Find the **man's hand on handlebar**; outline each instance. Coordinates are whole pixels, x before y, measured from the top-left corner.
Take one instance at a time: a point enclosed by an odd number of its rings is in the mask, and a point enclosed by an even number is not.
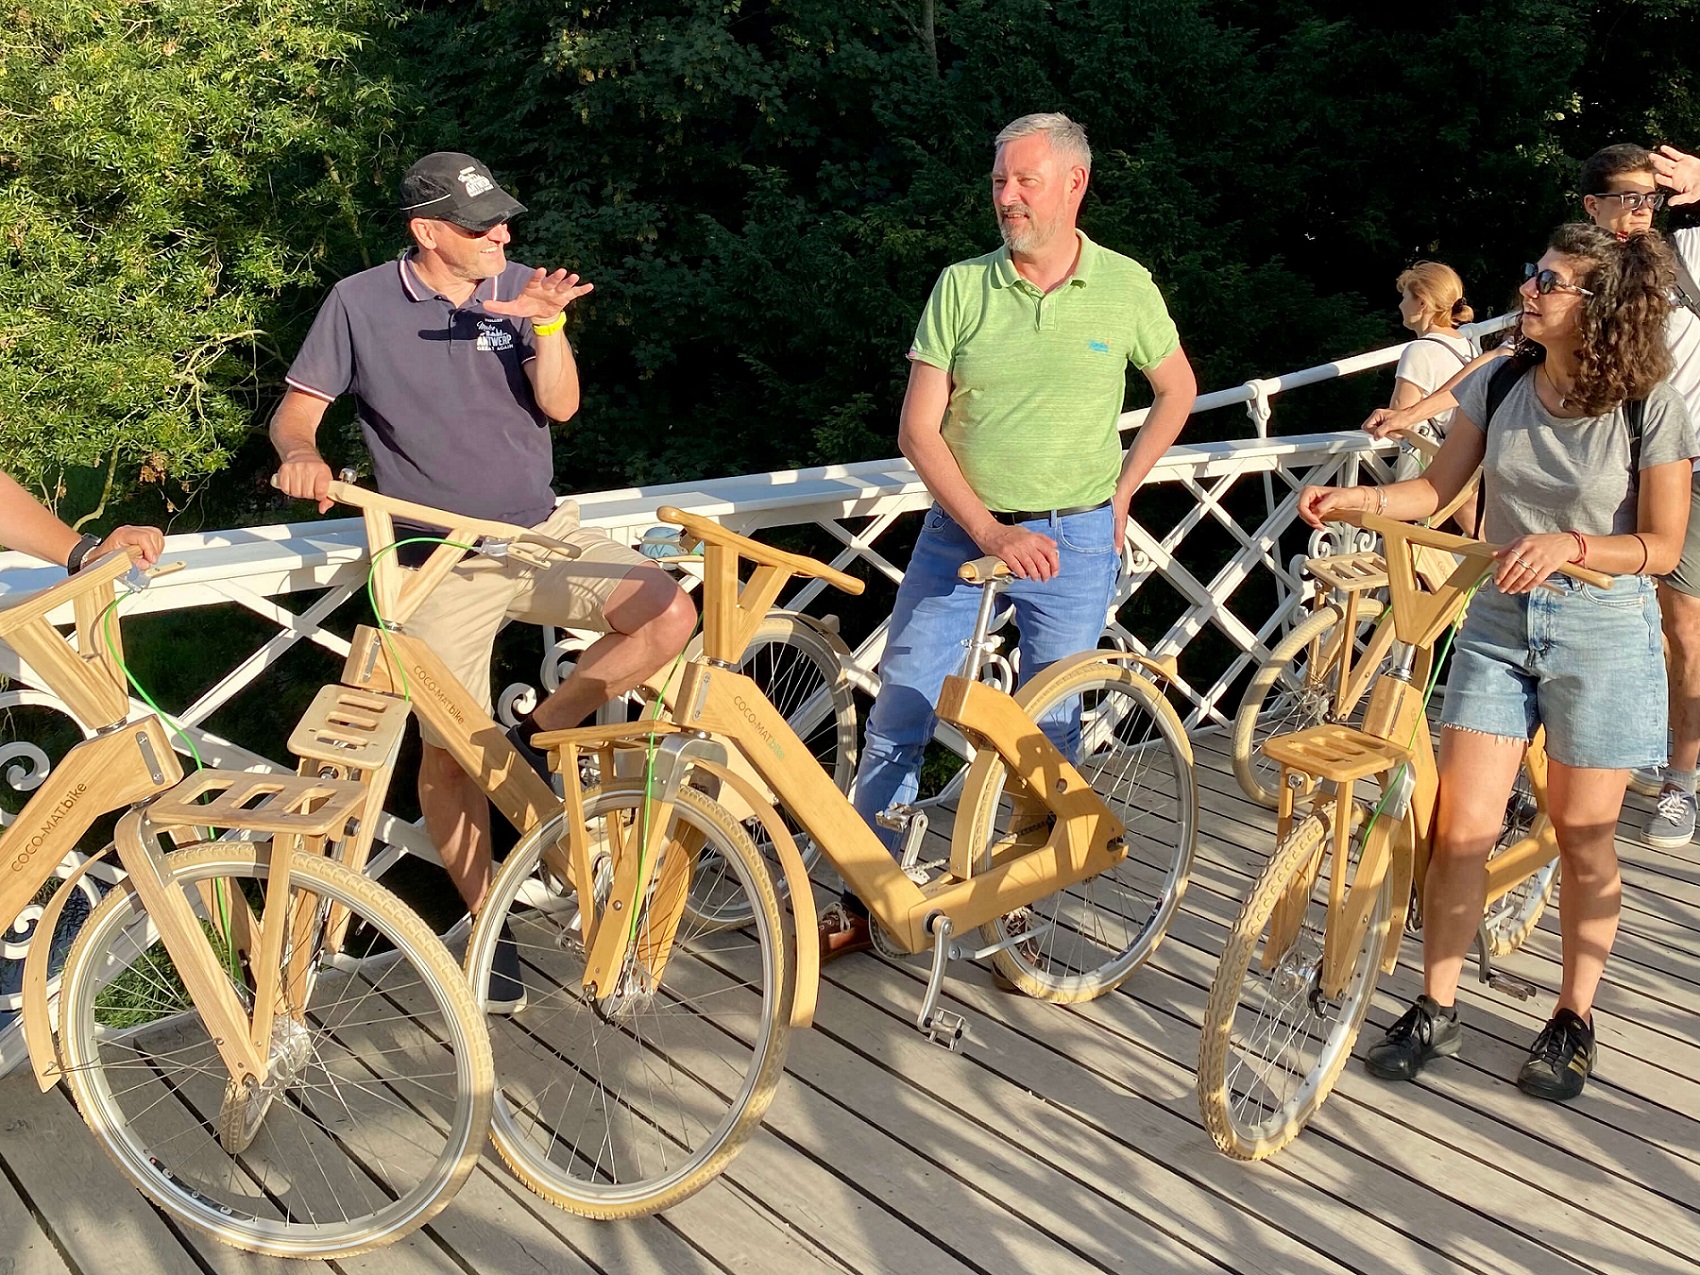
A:
[[[330,466],[314,451],[297,451],[285,456],[280,465],[274,484],[280,490],[293,498],[317,501],[319,513],[327,512],[333,504],[327,493],[334,476]]]
[[[163,549],[163,534],[158,528],[126,525],[118,527],[90,553],[86,560],[91,563],[117,550],[133,550],[143,567],[152,567],[156,564]]]
[[[1060,569],[1060,560],[1055,541],[1045,535],[1017,526],[994,522],[990,530],[975,540],[984,553],[997,556],[1004,561],[1015,575],[1021,578],[1045,582],[1056,576]]]

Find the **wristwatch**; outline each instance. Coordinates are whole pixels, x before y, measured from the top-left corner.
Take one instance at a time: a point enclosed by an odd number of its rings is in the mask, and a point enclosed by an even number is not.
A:
[[[75,574],[81,569],[90,553],[102,543],[102,538],[89,534],[84,534],[70,552],[67,559],[66,567],[69,574]]]

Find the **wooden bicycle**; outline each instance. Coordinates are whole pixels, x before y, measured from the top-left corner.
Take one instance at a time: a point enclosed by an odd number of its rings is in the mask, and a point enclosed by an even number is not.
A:
[[[1206,1126],[1222,1151],[1242,1159],[1266,1158],[1296,1136],[1328,1096],[1356,1040],[1379,975],[1393,970],[1407,919],[1417,923],[1434,828],[1438,773],[1427,719],[1425,687],[1412,676],[1492,566],[1492,545],[1364,514],[1360,525],[1383,536],[1398,651],[1393,670],[1374,682],[1362,726],[1320,724],[1269,740],[1264,747],[1281,768],[1277,846],[1242,907],[1217,968],[1203,1024],[1197,1089]],[[1536,735],[1522,765],[1527,797],[1512,796],[1520,815],[1488,861],[1488,907],[1513,896],[1557,858],[1556,838],[1544,813],[1547,772],[1542,736]],[[1431,593],[1419,588],[1414,552],[1423,546],[1459,556],[1455,570]],[[1518,995],[1534,990],[1492,971],[1490,934],[1478,939],[1482,978]],[[1564,573],[1604,589],[1610,577],[1568,566]],[[1358,781],[1373,784],[1374,799],[1357,796]]]
[[[59,979],[57,1037],[52,1030],[48,937],[31,944],[24,970],[23,1021],[33,1069],[44,1090],[63,1078],[93,1133],[126,1176],[167,1214],[241,1248],[290,1257],[344,1257],[395,1239],[437,1214],[472,1169],[488,1125],[493,1071],[487,1030],[451,956],[427,926],[390,893],[341,860],[364,810],[362,787],[335,779],[200,769],[184,779],[166,725],[153,713],[132,719],[115,613],[115,583],[132,565],[116,554],[0,613],[0,635],[94,735],[71,749],[0,839],[0,917],[17,917],[100,816],[127,807],[108,849],[88,860],[48,901],[35,932],[51,937],[81,875],[113,852],[126,873],[82,924]],[[51,622],[66,607],[73,613],[74,648]]]
[[[1143,656],[1093,651],[1058,663],[1011,696],[974,679],[1002,579],[987,559],[964,568],[964,578],[986,588],[963,674],[947,680],[938,711],[979,749],[962,792],[947,860],[923,863],[919,823],[908,823],[901,863],[876,837],[736,658],[788,580],[802,574],[859,594],[862,583],[824,564],[734,535],[713,522],[664,507],[658,515],[704,546],[703,644],[658,720],[545,733],[536,739],[568,778],[590,757],[602,782],[589,790],[567,783],[564,815],[508,855],[475,928],[466,964],[474,983],[488,972],[503,923],[516,935],[526,966],[529,1008],[518,1017],[527,1039],[506,1052],[497,1030],[498,1098],[491,1128],[502,1154],[536,1190],[587,1216],[624,1217],[666,1208],[713,1179],[758,1124],[781,1077],[789,1028],[812,1022],[819,968],[810,883],[787,821],[798,824],[872,911],[882,948],[899,956],[931,950],[933,970],[916,1023],[931,1040],[958,1049],[966,1024],[939,1003],[949,961],[988,957],[1011,986],[1046,1000],[1081,1001],[1113,989],[1151,954],[1178,905],[1192,857],[1197,811],[1189,745],[1178,716],[1145,674],[1170,671]],[[753,819],[776,846],[790,905],[785,911],[745,828]]]
[[[1278,805],[1278,766],[1263,752],[1265,740],[1314,725],[1355,722],[1372,682],[1385,671],[1395,642],[1391,608],[1385,604],[1386,564],[1379,552],[1366,551],[1309,558],[1304,567],[1315,584],[1310,613],[1291,629],[1257,668],[1242,698],[1231,729],[1230,754],[1235,775],[1246,796],[1272,810]],[[1418,573],[1437,584],[1450,574],[1453,564],[1437,550],[1419,550]],[[1479,468],[1458,494],[1426,521],[1438,527],[1477,493],[1481,477]],[[1439,452],[1439,443],[1411,433],[1404,438],[1427,466]],[[1426,678],[1426,665],[1413,670],[1417,682]]]

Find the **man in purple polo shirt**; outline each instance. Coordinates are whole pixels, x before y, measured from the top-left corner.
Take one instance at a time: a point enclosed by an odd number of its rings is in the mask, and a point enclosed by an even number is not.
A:
[[[538,570],[519,562],[474,557],[460,565],[407,624],[409,632],[425,640],[466,687],[490,706],[490,656],[495,633],[511,618],[605,633],[579,657],[573,674],[509,734],[545,776],[545,763],[528,745],[532,732],[569,727],[664,667],[682,650],[695,628],[695,606],[663,570],[599,531],[579,528],[576,503],[555,504],[550,422],[572,418],[581,401],[576,366],[563,330],[566,308],[592,288],[564,270],[550,272],[507,262],[508,219],[526,210],[470,155],[438,151],[419,160],[402,179],[399,204],[415,246],[406,256],[342,280],[326,299],[287,377],[288,390],[271,423],[271,438],[280,456],[279,487],[326,510],[331,471],[314,445],[317,428],[330,402],[351,391],[380,492],[453,512],[530,526],[579,547],[579,558]],[[419,791],[426,827],[470,911],[479,910],[490,882],[489,806],[480,788],[424,726]],[[488,987],[488,1008],[513,1013],[525,1003],[517,952],[505,933]]]

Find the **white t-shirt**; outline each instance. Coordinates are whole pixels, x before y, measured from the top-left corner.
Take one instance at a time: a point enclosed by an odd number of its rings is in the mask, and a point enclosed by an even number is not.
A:
[[[1397,379],[1406,381],[1416,387],[1424,397],[1441,387],[1478,353],[1473,342],[1462,336],[1433,332],[1408,343],[1401,354],[1395,373]],[[1437,436],[1444,437],[1453,417],[1453,411],[1449,410],[1436,416],[1429,421]]]
[[[1700,422],[1700,318],[1679,301],[1673,308],[1667,326],[1667,343],[1673,358],[1673,367],[1668,383],[1683,397],[1691,419]],[[1693,278],[1700,279],[1700,228],[1684,228],[1671,234],[1671,242]],[[1695,466],[1700,471],[1700,459]]]

